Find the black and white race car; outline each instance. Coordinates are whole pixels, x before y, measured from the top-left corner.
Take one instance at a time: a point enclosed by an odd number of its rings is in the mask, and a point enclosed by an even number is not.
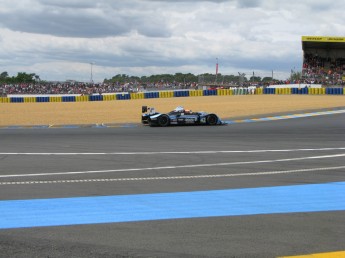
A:
[[[150,126],[156,126],[165,127],[171,125],[222,125],[226,124],[215,114],[211,113],[210,114],[202,111],[198,112],[192,112],[191,110],[187,110],[180,106],[176,108],[172,111],[168,113],[162,113],[156,112],[154,108],[150,108],[146,106],[142,106],[142,116],[141,118],[142,124],[147,124]]]

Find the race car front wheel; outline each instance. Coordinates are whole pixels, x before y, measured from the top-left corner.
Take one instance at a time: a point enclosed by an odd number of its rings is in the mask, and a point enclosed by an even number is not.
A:
[[[208,115],[206,119],[206,121],[208,125],[216,125],[218,121],[218,119],[216,115],[212,114],[210,115]]]
[[[157,120],[158,125],[164,127],[168,126],[170,124],[170,120],[168,116],[166,115],[162,115],[158,117]]]

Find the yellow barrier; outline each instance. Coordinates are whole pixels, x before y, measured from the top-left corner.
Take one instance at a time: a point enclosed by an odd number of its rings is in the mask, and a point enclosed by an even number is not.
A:
[[[143,99],[144,97],[144,93],[140,92],[136,92],[138,93],[130,93],[130,98],[133,99]]]
[[[167,98],[167,96],[166,92],[159,92],[159,98]]]
[[[311,95],[322,95],[326,94],[326,89],[324,88],[308,88],[308,94]]]
[[[276,94],[280,95],[284,95],[291,94],[291,88],[276,88]]]
[[[49,102],[62,102],[62,96],[56,96],[52,97],[53,96],[49,97]]]
[[[284,94],[288,94],[287,95],[291,94],[291,90],[292,92],[291,88],[285,88],[284,91],[285,89]]]
[[[4,97],[0,97],[0,103],[10,103],[10,98]]]
[[[263,88],[258,88],[255,90],[255,94],[258,95],[262,95],[263,93]]]
[[[199,96],[203,96],[203,90],[192,90],[190,91],[189,92],[189,96],[195,97]]]
[[[36,102],[36,97],[24,97],[24,103],[31,103]]]
[[[116,95],[114,94],[110,94],[112,95],[103,95],[103,101],[112,101],[116,100]]]
[[[232,90],[228,89],[217,89],[217,95],[224,96],[233,95],[233,94]]]
[[[159,94],[159,98],[173,98],[174,96],[174,91],[160,91]]]
[[[81,96],[76,96],[75,98],[76,102],[82,102],[89,101],[89,96],[85,95]]]

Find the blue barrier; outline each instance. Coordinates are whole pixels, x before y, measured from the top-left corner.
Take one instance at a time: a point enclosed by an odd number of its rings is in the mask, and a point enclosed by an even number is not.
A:
[[[333,95],[343,95],[344,90],[342,89],[344,88],[326,88],[326,94]]]
[[[36,102],[49,102],[49,97],[36,97]]]
[[[189,97],[190,95],[189,96],[189,91],[174,91],[174,97]]]
[[[11,103],[23,103],[24,102],[24,98],[22,97],[11,97],[10,100]]]
[[[275,94],[275,88],[265,88],[263,93],[266,94]]]
[[[145,100],[146,99],[155,98],[159,98],[159,92],[145,92],[144,95]]]
[[[103,96],[101,95],[90,95],[89,97],[89,101],[103,101]]]
[[[130,94],[117,94],[116,97],[117,100],[130,100],[131,98],[130,99]]]
[[[217,90],[203,90],[203,96],[216,96],[217,94]]]
[[[291,93],[294,94],[308,94],[308,88],[292,88],[292,89]]]
[[[62,102],[75,102],[76,100],[75,96],[63,96],[62,98]]]

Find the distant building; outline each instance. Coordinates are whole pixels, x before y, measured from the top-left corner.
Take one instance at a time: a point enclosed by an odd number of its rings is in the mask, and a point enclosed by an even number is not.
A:
[[[345,85],[345,37],[321,36],[302,36],[303,61],[302,74],[302,79],[309,81],[312,83],[319,83],[325,85]]]

